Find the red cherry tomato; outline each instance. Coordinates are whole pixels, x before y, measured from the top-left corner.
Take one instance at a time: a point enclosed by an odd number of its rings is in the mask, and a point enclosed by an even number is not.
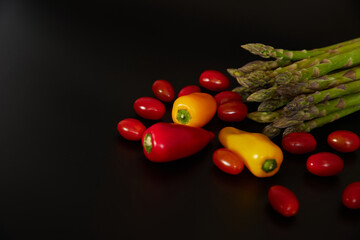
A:
[[[165,112],[165,105],[160,101],[154,98],[150,97],[142,97],[138,99],[134,102],[134,106],[133,106],[136,113],[140,116],[146,119],[155,120],[161,119],[164,116]]]
[[[222,91],[228,88],[230,84],[229,79],[222,73],[218,71],[214,70],[206,70],[200,75],[199,82],[200,86],[201,86],[211,91]]]
[[[268,192],[268,199],[270,204],[274,210],[275,210],[282,215],[286,217],[290,217],[295,215],[298,213],[299,207],[299,202],[297,197],[292,191],[285,187],[280,185],[275,185],[271,187],[270,188]]]
[[[337,174],[341,172],[344,164],[342,159],[338,156],[332,153],[328,152],[321,152],[312,155],[307,159],[306,166],[309,172],[310,172],[315,175],[322,176],[332,176]]]
[[[345,188],[342,195],[342,201],[344,205],[348,208],[353,209],[360,209],[360,181],[351,183],[345,187]]]
[[[216,101],[218,106],[225,103],[233,101],[242,101],[242,99],[241,95],[235,92],[231,91],[222,91],[214,96],[214,97]]]
[[[141,140],[143,132],[147,129],[146,128],[143,124],[143,123],[136,119],[128,118],[119,122],[117,126],[117,129],[121,136],[128,140],[135,141]]]
[[[157,80],[153,83],[152,88],[152,90],[155,96],[160,100],[165,102],[169,102],[173,100],[175,96],[175,94],[174,89],[171,83],[165,80]]]
[[[190,85],[188,86],[187,86],[183,88],[179,91],[178,96],[179,97],[190,94],[191,93],[197,92],[201,92],[201,90],[199,86],[195,85]]]
[[[213,161],[214,164],[221,170],[226,173],[234,175],[241,173],[244,168],[244,164],[240,157],[231,151],[225,148],[219,148],[214,152],[212,157]]]
[[[238,122],[243,120],[246,118],[248,111],[246,106],[243,102],[235,101],[231,101],[233,102],[228,102],[220,105],[218,108],[217,112],[217,116],[222,120],[228,122]]]
[[[336,131],[335,131],[330,134],[329,135],[327,139],[328,144],[334,149],[340,152],[352,152],[358,149],[360,145],[360,140],[358,135],[350,131],[344,130],[338,130]]]
[[[315,139],[310,133],[302,132],[292,132],[283,137],[282,142],[282,147],[288,152],[295,154],[303,154],[308,153],[314,151],[317,145],[317,143]]]

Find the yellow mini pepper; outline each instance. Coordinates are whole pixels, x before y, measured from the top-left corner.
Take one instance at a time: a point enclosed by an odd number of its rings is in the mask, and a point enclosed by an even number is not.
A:
[[[196,127],[202,127],[208,123],[214,116],[217,110],[217,105],[216,101],[212,95],[206,93],[197,92],[179,97],[174,102],[172,110],[172,118],[174,123],[176,123]]]
[[[254,133],[243,131],[233,127],[224,127],[219,133],[218,138],[222,145],[235,153],[240,156],[243,161],[245,165],[250,171],[254,175],[258,177],[268,177],[272,176],[278,172],[280,167],[283,160],[283,155],[282,150],[265,135],[261,133]]]

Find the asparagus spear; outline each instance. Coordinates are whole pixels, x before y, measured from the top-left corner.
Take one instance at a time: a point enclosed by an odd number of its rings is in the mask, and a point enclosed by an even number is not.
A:
[[[258,60],[252,61],[239,68],[230,68],[226,70],[234,77],[241,76],[254,71],[259,70],[261,71],[272,70],[282,66],[285,66],[291,63],[291,61],[286,59],[284,59],[280,58],[272,61],[262,61]]]
[[[335,73],[323,76],[319,78],[314,79],[293,84],[289,83],[290,84],[285,84],[277,87],[277,93],[283,96],[294,96],[305,93],[310,93],[316,90],[322,90],[340,85],[341,84],[349,82],[360,79],[360,66],[358,66]]]
[[[313,66],[296,71],[282,73],[276,76],[275,82],[280,85],[287,84],[290,82],[294,83],[299,82],[303,80],[307,80],[316,78],[324,75],[330,72],[341,68],[354,66],[360,63],[360,46],[351,50],[323,59],[321,63]]]
[[[284,116],[278,119],[274,122],[273,126],[280,128],[285,128],[294,125],[302,123],[304,121],[313,119],[318,117],[322,117],[342,109],[358,105],[360,105],[360,93],[356,93],[354,94],[350,94],[340,98],[338,98],[311,106],[309,108],[301,110],[290,116]]]
[[[336,98],[349,94],[354,93],[360,91],[360,80],[358,80],[345,84],[343,84],[333,88],[321,91],[318,91],[312,94],[306,95],[300,95],[296,97],[284,107],[284,111],[287,113],[294,112],[320,102]]]
[[[228,73],[232,76],[237,79],[237,80],[240,84],[244,81],[249,82],[249,81],[256,82],[264,78],[264,76],[258,74],[263,74],[263,72],[276,69],[276,68],[289,65],[292,61],[285,59],[276,59],[278,60],[270,61],[254,61],[250,62],[242,67],[237,69],[231,68],[227,69]],[[252,80],[247,80],[245,79],[249,77]],[[259,84],[255,85],[259,87]]]
[[[259,123],[270,123],[282,118],[282,109],[281,109],[273,112],[270,111],[268,112],[258,112],[260,111],[255,112],[251,112],[247,114],[247,117],[252,120]]]
[[[273,124],[268,124],[270,125],[265,126],[263,130],[263,134],[264,134],[270,138],[276,137],[277,136],[281,133],[282,129],[274,127]]]
[[[247,50],[253,54],[258,55],[264,58],[271,58],[269,57],[278,58],[282,57],[281,58],[293,60],[293,61],[319,55],[328,52],[330,52],[344,45],[346,45],[351,44],[355,42],[360,41],[360,37],[355,39],[351,40],[321,48],[310,50],[293,51],[289,50],[279,49],[275,49],[274,47],[266,45],[259,43],[253,43],[242,45],[243,48]]]
[[[273,72],[272,71],[268,71],[256,70],[258,71],[254,71],[246,75],[237,77],[236,78],[239,84],[245,87],[250,88],[254,88],[263,86],[267,84],[268,82],[267,80],[269,75]]]
[[[287,104],[290,100],[286,98],[280,97],[281,98],[273,99],[266,100],[260,103],[257,110],[261,112],[264,111],[270,112],[275,110]]]
[[[256,89],[254,90],[241,86],[234,88],[232,91],[237,93],[241,95],[243,100],[244,101],[248,101],[246,100],[248,97],[252,92],[252,91],[256,91]]]
[[[275,98],[278,95],[276,91],[277,90],[277,86],[276,84],[269,88],[267,88],[261,89],[251,94],[247,99],[247,101],[254,102],[263,102],[263,101]]]
[[[346,116],[360,110],[360,105],[356,105],[358,106],[352,106],[327,115],[323,117],[316,118],[312,120],[293,126],[289,127],[284,130],[283,135],[284,136],[292,132],[309,132],[314,129],[316,128],[332,122],[336,120]]]

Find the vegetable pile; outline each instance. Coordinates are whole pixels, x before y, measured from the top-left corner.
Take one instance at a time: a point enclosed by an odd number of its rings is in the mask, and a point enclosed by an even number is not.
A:
[[[327,177],[336,175],[343,171],[344,162],[340,156],[330,152],[315,152],[318,142],[309,132],[313,129],[360,110],[360,38],[322,48],[311,50],[293,51],[278,49],[261,44],[247,44],[242,47],[265,58],[274,57],[274,61],[253,61],[238,69],[228,69],[229,73],[242,85],[229,92],[229,79],[221,72],[214,70],[207,70],[200,74],[199,85],[187,85],[176,94],[171,83],[165,80],[156,80],[151,87],[155,97],[144,96],[134,100],[133,109],[140,118],[157,121],[147,128],[140,120],[133,118],[125,118],[118,123],[117,128],[121,136],[130,141],[141,141],[144,155],[148,160],[156,163],[173,161],[194,155],[206,147],[215,137],[214,133],[203,128],[216,116],[223,121],[231,123],[241,122],[247,117],[259,123],[269,123],[261,133],[247,132],[231,126],[222,128],[217,137],[222,146],[212,153],[212,162],[216,167],[227,174],[238,175],[246,168],[255,176],[261,178],[271,177],[278,172],[283,161],[283,150],[291,154],[310,154],[304,166],[311,174],[321,177]],[[295,193],[282,185],[274,185],[268,191],[268,200],[273,209],[285,217],[297,215],[299,208],[299,202]],[[360,139],[357,134],[346,130],[337,130],[328,135],[327,144],[336,151],[346,153],[356,151],[360,146]],[[355,209],[360,208],[360,182],[352,182],[345,188],[341,197],[344,206]],[[166,112],[165,103],[172,103],[171,116],[172,122],[161,122]],[[249,113],[245,101],[261,102],[258,107],[258,111]],[[281,146],[276,145],[271,139],[283,132]],[[205,88],[209,93],[203,92]]]
[[[317,49],[294,51],[278,49],[259,43],[244,44],[243,48],[256,55],[266,58],[275,58],[275,60],[267,61],[253,61],[239,68],[232,68],[227,70],[241,85],[233,90],[240,94],[249,102],[259,102],[257,111],[248,114],[248,118],[260,123],[269,123],[263,128],[263,133],[271,138],[281,134],[285,135],[294,132],[309,132],[313,129],[319,127],[360,110],[360,37],[352,40]]]

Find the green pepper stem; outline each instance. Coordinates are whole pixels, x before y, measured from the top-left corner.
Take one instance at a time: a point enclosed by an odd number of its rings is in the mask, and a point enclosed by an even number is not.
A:
[[[191,117],[190,113],[185,109],[179,109],[177,112],[176,119],[182,124],[186,124],[190,121]]]
[[[148,133],[146,134],[145,135],[143,140],[143,144],[145,149],[147,153],[150,153],[152,148],[152,138],[150,134]]]
[[[277,163],[275,159],[269,159],[265,160],[262,166],[262,170],[267,173],[268,173],[276,169],[277,167]]]

